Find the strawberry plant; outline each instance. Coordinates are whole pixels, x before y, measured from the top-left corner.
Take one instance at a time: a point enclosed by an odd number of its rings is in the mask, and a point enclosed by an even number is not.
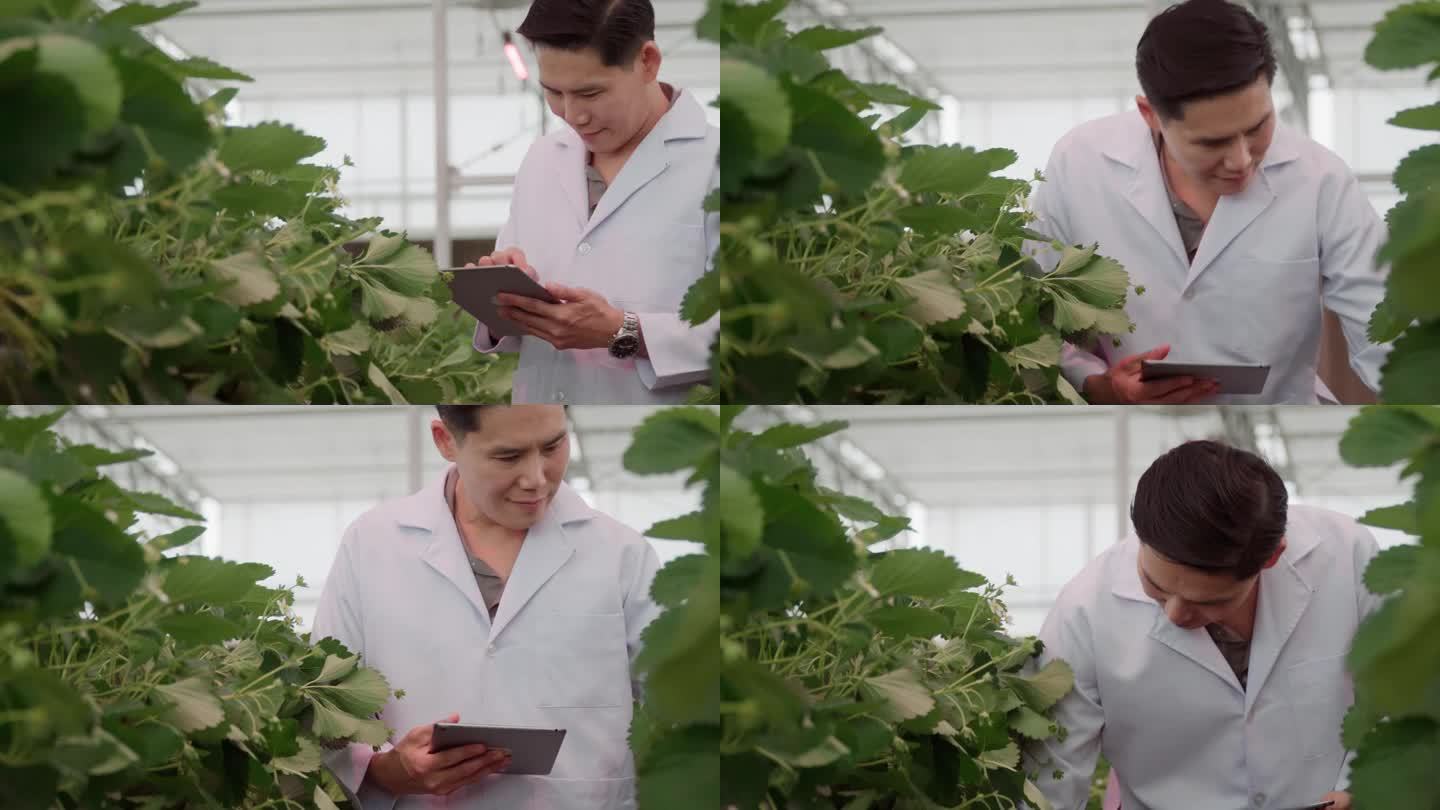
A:
[[[1414,150],[1399,163],[1394,174],[1394,184],[1405,197],[1388,212],[1389,239],[1380,252],[1378,261],[1390,263],[1386,297],[1370,320],[1370,338],[1377,342],[1396,342],[1382,370],[1380,396],[1383,401],[1401,403],[1440,403],[1440,376],[1434,372],[1440,364],[1440,267],[1436,258],[1440,253],[1440,144],[1433,143]],[[1364,54],[1370,66],[1383,70],[1435,67],[1429,75],[1430,83],[1440,79],[1440,1],[1424,0],[1395,7],[1376,27],[1375,33]],[[1427,131],[1440,131],[1440,101],[1426,106],[1401,111],[1388,121],[1394,126]]]
[[[1372,510],[1361,522],[1418,536],[1418,543],[1385,548],[1367,567],[1363,582],[1373,592],[1389,598],[1360,626],[1347,661],[1355,679],[1355,702],[1343,721],[1342,735],[1346,748],[1356,752],[1350,781],[1357,810],[1403,807],[1440,810],[1440,783],[1435,776],[1435,764],[1440,761],[1440,406],[1375,406],[1363,409],[1350,424],[1340,443],[1341,456],[1350,465],[1387,467],[1404,462],[1401,478],[1414,479],[1414,497],[1406,503]]]
[[[1024,208],[1031,182],[996,175],[1018,159],[1012,150],[902,144],[903,135],[938,106],[892,85],[860,82],[831,67],[823,51],[864,40],[881,29],[841,30],[820,26],[793,33],[778,17],[789,0],[747,4],[725,0],[720,22],[722,143],[720,276],[709,290],[692,291],[692,303],[708,299],[722,315],[722,328],[711,361],[722,401],[879,403],[1080,402],[1079,396],[1059,374],[1062,339],[1130,331],[1123,307],[1130,286],[1126,272],[1091,249],[1053,244],[1060,257],[1054,271],[1045,274],[1024,252],[1026,240],[1050,241],[1028,227],[1033,217]]]
[[[323,150],[326,142],[278,122],[225,127],[221,112],[234,88],[197,102],[185,82],[195,78],[243,81],[248,77],[200,57],[177,61],[134,30],[195,6],[187,1],[158,7],[131,3],[103,13],[89,0],[22,0],[0,8],[0,141],[7,155],[0,167],[0,399],[39,402],[229,402],[378,403],[504,400],[514,359],[480,355],[468,347],[474,321],[453,307],[430,254],[370,218],[354,219],[339,214],[338,170],[302,162]],[[363,255],[351,255],[343,245],[368,239]]]
[[[1006,635],[1000,590],[938,551],[906,548],[871,554],[866,548],[908,529],[908,519],[888,515],[866,500],[826,489],[800,448],[844,427],[843,423],[776,425],[757,433],[735,426],[740,409],[724,405],[720,414],[692,409],[661,411],[639,427],[624,461],[639,473],[690,473],[690,482],[704,486],[701,511],[657,524],[649,534],[705,542],[707,553],[671,562],[656,580],[655,595],[672,606],[645,635],[648,673],[645,720],[637,721],[642,807],[674,807],[695,779],[719,755],[721,805],[728,808],[881,808],[955,806],[1014,808],[1024,799],[1042,801],[1021,766],[1020,743],[1058,733],[1047,712],[1072,686],[1071,672],[1059,661],[1037,672],[1030,665],[1040,642]],[[694,744],[682,755],[653,735],[678,734]],[[700,664],[720,672],[719,690],[692,677]],[[680,641],[694,639],[694,659]]]
[[[343,791],[322,766],[322,748],[357,741],[380,745],[390,733],[374,716],[392,696],[385,680],[331,638],[313,644],[295,630],[292,589],[259,586],[274,571],[265,565],[161,553],[196,539],[204,527],[192,524],[161,536],[147,536],[136,527],[140,512],[197,522],[199,517],[155,494],[127,491],[97,469],[142,458],[146,451],[113,452],[93,446],[68,444],[49,429],[64,411],[20,419],[0,408],[0,805],[10,810],[77,807],[123,810],[334,808]]]

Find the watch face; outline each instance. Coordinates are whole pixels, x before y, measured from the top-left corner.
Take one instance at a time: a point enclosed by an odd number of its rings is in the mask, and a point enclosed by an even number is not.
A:
[[[639,345],[639,338],[633,335],[623,335],[614,339],[611,344],[609,350],[612,356],[619,358],[627,358],[633,355],[638,351]]]

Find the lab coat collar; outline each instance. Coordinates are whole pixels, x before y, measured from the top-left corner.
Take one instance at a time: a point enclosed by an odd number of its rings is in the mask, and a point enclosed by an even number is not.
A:
[[[1130,204],[1155,230],[1181,265],[1186,267],[1187,259],[1169,198],[1152,134],[1140,114],[1135,112],[1132,125],[1122,129],[1121,136],[1107,142],[1102,151],[1103,155],[1130,170],[1130,181],[1125,195]],[[1277,124],[1274,137],[1255,179],[1239,194],[1222,197],[1208,224],[1194,261],[1189,263],[1184,289],[1188,289],[1216,259],[1277,197],[1268,174],[1274,168],[1293,161],[1299,157],[1299,136],[1287,126]]]
[[[421,491],[402,500],[395,521],[401,526],[419,529],[428,533],[428,542],[421,552],[424,562],[443,576],[468,599],[483,622],[490,627],[489,638],[493,641],[538,591],[574,554],[574,539],[570,533],[594,516],[594,512],[568,484],[561,484],[544,517],[528,532],[508,581],[492,624],[443,491],[448,471]]]
[[[1293,520],[1289,523],[1294,531],[1287,534],[1287,548],[1275,566],[1262,571],[1255,627],[1252,638],[1247,679],[1248,688],[1243,688],[1204,628],[1183,629],[1170,622],[1161,608],[1143,591],[1136,565],[1140,541],[1132,534],[1126,539],[1109,572],[1113,596],[1150,605],[1156,615],[1148,636],[1169,647],[1211,672],[1244,695],[1247,714],[1272,671],[1281,651],[1298,624],[1314,593],[1314,585],[1306,575],[1304,560],[1318,545],[1320,538],[1312,532],[1303,532]]]
[[[587,150],[582,139],[568,127],[557,140],[558,148],[565,153],[560,163],[564,175],[561,179],[566,195],[585,223],[581,236],[583,240],[632,196],[670,166],[669,144],[677,141],[701,139],[707,136],[709,126],[703,107],[691,94],[677,87],[672,105],[652,130],[636,148],[601,199],[593,216],[589,214],[589,198],[584,169],[587,158]]]

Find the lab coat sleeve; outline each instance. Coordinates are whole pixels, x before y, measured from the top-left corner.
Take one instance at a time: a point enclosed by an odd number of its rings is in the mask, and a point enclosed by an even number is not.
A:
[[[649,358],[637,358],[636,368],[642,382],[650,390],[693,385],[705,382],[709,377],[709,349],[719,331],[719,313],[700,325],[692,326],[681,318],[678,312],[639,312],[641,328]],[[720,216],[719,211],[708,211],[706,215],[704,231],[707,255],[705,273],[715,272],[715,257],[719,242]],[[718,162],[709,184],[712,193],[720,187]]]
[[[652,598],[651,587],[660,566],[658,556],[651,544],[647,541],[634,547],[634,553],[626,555],[626,583],[623,608],[626,623],[627,649],[629,655],[633,698],[638,701],[643,699],[643,679],[636,668],[636,661],[642,646],[641,639],[643,631],[660,613],[660,607]]]
[[[1055,810],[1083,810],[1089,798],[1090,784],[1100,751],[1104,720],[1093,662],[1094,656],[1089,627],[1085,615],[1072,607],[1066,607],[1062,597],[1046,619],[1039,636],[1045,647],[1031,665],[1037,669],[1056,659],[1064,660],[1074,672],[1074,689],[1055,705],[1055,720],[1066,732],[1063,741],[1055,738],[1030,744],[1025,751],[1026,771],[1036,774],[1035,784]],[[1061,772],[1060,779],[1053,778],[1057,770]]]
[[[491,335],[487,326],[478,320],[472,344],[476,350],[483,353],[512,353],[520,351],[522,338],[518,336],[501,337],[498,341]],[[516,246],[513,234],[514,206],[512,202],[510,218],[502,228],[496,240],[495,247],[496,251]]]
[[[350,540],[355,529],[351,526],[341,544],[321,594],[311,634],[312,641],[316,642],[327,637],[334,637],[364,661],[365,651],[362,604],[350,556]],[[378,752],[368,744],[352,743],[343,748],[328,752],[324,756],[325,765],[347,790],[358,799],[363,810],[393,810],[397,797],[363,781],[374,754],[390,750],[393,746],[387,742]]]
[[[1382,597],[1370,591],[1363,581],[1365,569],[1379,552],[1379,547],[1370,531],[1357,523],[1355,529],[1357,536],[1354,545],[1357,606],[1358,614],[1362,623],[1378,609],[1383,601]],[[1342,763],[1335,787],[1336,791],[1344,792],[1349,790],[1351,768],[1356,752],[1348,751]]]
[[[1319,232],[1323,235],[1320,256],[1323,297],[1326,307],[1338,316],[1347,342],[1351,367],[1366,386],[1375,391],[1379,390],[1380,370],[1389,351],[1389,344],[1372,344],[1367,334],[1369,321],[1384,295],[1386,273],[1376,267],[1376,256],[1385,238],[1385,227],[1353,173],[1346,169],[1327,176],[1327,182],[1339,186],[1319,196]]]
[[[1056,184],[1063,175],[1063,153],[1065,146],[1063,142],[1057,146],[1052,154],[1045,173],[1046,181],[1040,185],[1032,199],[1032,211],[1037,216],[1031,226],[1033,230],[1063,244],[1073,244],[1061,196],[1063,192]],[[1063,376],[1079,392],[1083,392],[1085,380],[1090,376],[1105,373],[1108,369],[1108,362],[1096,352],[1096,347],[1082,347],[1067,341],[1063,344],[1060,365]],[[1025,246],[1027,252],[1045,272],[1050,272],[1059,262],[1060,254],[1049,242],[1029,241]]]

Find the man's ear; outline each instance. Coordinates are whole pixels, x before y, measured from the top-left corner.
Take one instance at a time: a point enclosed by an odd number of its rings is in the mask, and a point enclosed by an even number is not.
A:
[[[1137,108],[1148,126],[1153,132],[1159,133],[1161,130],[1159,116],[1157,112],[1148,100],[1144,95],[1136,95]]]
[[[1277,547],[1271,556],[1266,562],[1263,567],[1265,570],[1271,568],[1277,564],[1287,546],[1286,539],[1282,537]]]
[[[653,40],[645,42],[638,56],[638,63],[644,79],[648,83],[656,81],[663,59],[657,44]]]
[[[432,439],[437,449],[446,460],[453,463],[457,461],[458,453],[458,443],[451,434],[446,425],[439,419],[433,419],[431,425]]]

